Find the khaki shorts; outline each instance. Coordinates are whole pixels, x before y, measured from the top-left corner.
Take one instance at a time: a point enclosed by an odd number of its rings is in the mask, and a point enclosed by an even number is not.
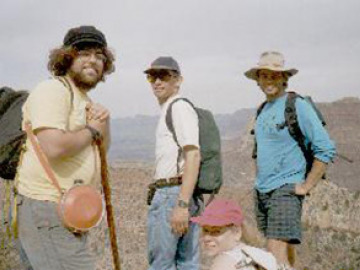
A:
[[[34,270],[95,270],[95,260],[88,248],[87,241],[87,233],[75,234],[66,229],[62,224],[57,214],[56,208],[57,204],[53,202],[34,200],[18,194],[17,203],[18,201],[18,220],[19,238],[29,260]]]

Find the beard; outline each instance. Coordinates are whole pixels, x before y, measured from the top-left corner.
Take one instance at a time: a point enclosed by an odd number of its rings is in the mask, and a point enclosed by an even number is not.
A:
[[[101,75],[99,75],[96,77],[88,77],[82,70],[79,72],[75,72],[71,70],[69,70],[68,74],[73,81],[76,86],[80,89],[88,91],[89,90],[96,87],[97,84],[102,80]]]

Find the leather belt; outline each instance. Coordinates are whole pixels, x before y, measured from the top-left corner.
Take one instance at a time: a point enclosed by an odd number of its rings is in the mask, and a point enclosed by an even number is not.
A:
[[[147,204],[150,205],[153,198],[157,189],[160,188],[175,186],[181,185],[182,183],[182,177],[180,176],[176,177],[175,177],[164,179],[166,178],[156,180],[155,182],[149,185],[148,185]]]

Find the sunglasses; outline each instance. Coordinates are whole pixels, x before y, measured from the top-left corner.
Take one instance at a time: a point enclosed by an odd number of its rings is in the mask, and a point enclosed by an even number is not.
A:
[[[170,81],[172,77],[174,77],[176,76],[166,71],[162,71],[164,72],[159,72],[148,74],[147,75],[147,80],[151,83],[156,83],[154,82],[158,79],[164,82],[166,82]]]
[[[226,232],[228,228],[232,227],[234,225],[230,224],[232,225],[222,226],[221,227],[215,226],[203,226],[202,229],[202,233],[207,235],[214,236],[219,236]]]

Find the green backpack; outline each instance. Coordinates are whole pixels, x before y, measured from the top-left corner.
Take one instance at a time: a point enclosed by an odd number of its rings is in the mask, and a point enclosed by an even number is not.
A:
[[[199,138],[201,157],[200,167],[197,184],[194,193],[197,194],[214,194],[218,193],[223,181],[222,176],[221,149],[221,142],[220,133],[212,113],[207,110],[195,107],[187,98],[178,98],[170,103],[166,113],[166,124],[173,136],[174,140],[178,146],[178,156],[177,169],[179,172],[179,161],[182,150],[178,142],[172,120],[172,107],[175,102],[182,100],[190,104],[197,113],[199,122]]]

